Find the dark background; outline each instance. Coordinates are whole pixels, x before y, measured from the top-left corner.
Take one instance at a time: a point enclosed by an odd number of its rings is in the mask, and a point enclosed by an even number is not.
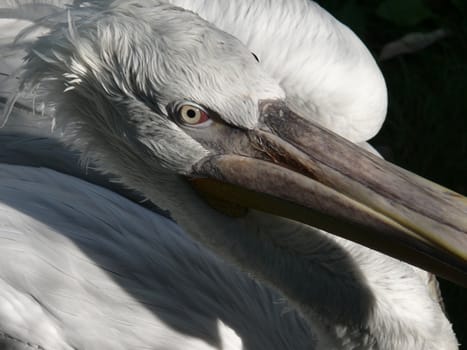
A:
[[[357,33],[374,54],[385,76],[389,92],[389,105],[388,116],[380,133],[370,141],[389,160],[401,166],[467,196],[467,0],[318,0],[317,2]],[[448,316],[453,324],[462,349],[467,349],[467,290],[440,279]],[[383,47],[390,42],[398,40],[410,33],[421,32],[429,36],[433,31],[443,29],[447,35],[428,46],[411,53],[397,55],[391,59],[383,60],[379,57]]]

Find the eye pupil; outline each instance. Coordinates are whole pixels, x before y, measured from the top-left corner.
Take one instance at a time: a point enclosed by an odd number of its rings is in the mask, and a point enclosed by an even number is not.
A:
[[[191,118],[195,118],[196,116],[196,111],[192,109],[190,109],[185,113],[187,113],[187,117]]]

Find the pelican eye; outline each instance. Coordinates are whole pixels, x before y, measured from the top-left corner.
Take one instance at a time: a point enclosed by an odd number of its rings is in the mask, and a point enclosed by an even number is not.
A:
[[[192,104],[184,104],[179,107],[177,113],[178,118],[181,123],[188,125],[198,125],[206,122],[210,119],[206,111],[200,107]]]

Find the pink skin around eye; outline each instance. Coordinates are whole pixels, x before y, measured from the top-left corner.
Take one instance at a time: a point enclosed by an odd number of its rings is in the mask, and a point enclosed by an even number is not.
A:
[[[204,111],[201,110],[200,119],[198,123],[195,124],[200,124],[205,122],[209,120],[209,118],[208,114]]]

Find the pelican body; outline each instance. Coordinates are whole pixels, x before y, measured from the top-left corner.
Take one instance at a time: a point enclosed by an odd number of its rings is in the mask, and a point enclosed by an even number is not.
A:
[[[314,3],[305,0],[240,2],[208,1],[109,1],[78,1],[64,8],[62,2],[16,2],[0,11],[2,17],[30,22],[4,22],[24,26],[3,41],[13,56],[26,51],[25,62],[18,68],[5,56],[1,74],[13,77],[2,82],[4,98],[4,126],[0,131],[0,240],[0,343],[5,349],[314,349],[457,349],[457,340],[432,288],[431,275],[401,259],[466,285],[466,201],[458,195],[392,165],[367,150],[366,140],[377,132],[384,118],[387,100],[384,80],[372,57],[354,34]],[[280,23],[274,31],[269,24]]]

